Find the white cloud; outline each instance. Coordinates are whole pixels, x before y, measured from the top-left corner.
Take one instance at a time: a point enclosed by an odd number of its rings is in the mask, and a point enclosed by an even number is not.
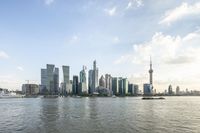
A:
[[[0,51],[0,59],[5,59],[9,58],[8,54],[3,51]]]
[[[168,84],[174,83],[175,84],[181,85],[184,87],[190,87],[198,88],[199,86],[198,76],[200,75],[199,69],[200,67],[200,44],[199,46],[200,38],[200,31],[196,31],[191,33],[190,33],[183,37],[177,36],[166,35],[160,32],[154,34],[151,40],[143,43],[133,45],[133,49],[130,53],[123,55],[118,59],[114,63],[118,65],[122,65],[124,64],[128,65],[132,65],[136,67],[137,71],[132,70],[134,74],[138,75],[142,75],[146,74],[145,79],[139,81],[144,81],[148,82],[149,57],[152,55],[155,80],[155,88],[163,89]],[[137,77],[132,80],[137,82],[137,78],[144,78],[144,76],[140,77]],[[164,83],[161,85],[161,81]]]
[[[70,38],[69,38],[67,43],[70,44],[75,44],[79,42],[80,40],[79,36],[78,35],[74,35]]]
[[[179,6],[174,9],[167,11],[166,12],[163,18],[159,23],[160,24],[165,24],[170,25],[171,23],[181,19],[185,17],[191,16],[194,15],[200,15],[200,2],[198,2],[192,5],[187,4],[189,3],[183,3]]]
[[[120,40],[117,36],[115,37],[114,37],[112,41],[113,41],[113,43],[117,44],[118,42],[119,44]]]
[[[51,5],[55,0],[44,0],[45,4],[47,5]]]
[[[19,66],[16,68],[20,71],[24,71],[24,68],[20,66]]]
[[[132,0],[128,2],[126,9],[130,9],[134,7],[139,7],[143,6],[143,1],[141,0]]]
[[[107,15],[112,16],[116,15],[116,9],[118,8],[114,7],[110,9],[106,9],[103,11],[105,11]]]

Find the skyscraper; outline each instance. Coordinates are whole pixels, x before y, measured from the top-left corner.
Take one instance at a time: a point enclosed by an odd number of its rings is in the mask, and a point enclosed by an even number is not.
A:
[[[59,89],[59,69],[54,67],[56,66],[52,64],[47,64],[46,67],[46,69],[41,69],[41,85],[43,90],[45,88],[48,92],[50,94],[57,94]]]
[[[105,77],[105,85],[108,90],[110,93],[111,95],[112,93],[112,76],[110,74],[106,74]]]
[[[112,91],[114,95],[118,94],[119,93],[119,89],[118,86],[119,88],[118,82],[118,78],[117,77],[113,77],[112,80]]]
[[[92,94],[96,91],[96,89],[98,86],[98,68],[96,66],[96,59],[93,63],[93,69],[91,70],[89,70],[89,75],[88,79],[89,81],[88,80],[89,93]]]
[[[70,93],[70,67],[68,66],[62,66],[63,72],[63,79],[62,90],[62,94]]]
[[[95,91],[96,87],[98,87],[98,68],[96,66],[96,59],[93,63],[93,88]]]
[[[86,77],[86,68],[84,65],[83,68],[80,72],[80,88],[83,93],[87,93],[88,92],[87,88]]]
[[[79,87],[78,84],[79,84],[78,80],[78,76],[73,76],[73,78],[72,91],[73,95],[77,95],[79,93],[79,89],[78,91]]]
[[[122,78],[120,77],[118,82],[119,88],[119,93],[120,95],[124,95],[128,93],[128,82],[127,78]]]
[[[89,72],[88,77],[88,88],[89,94],[92,94],[93,93],[93,89],[91,88],[93,88],[92,83],[93,85],[93,78],[92,80],[93,74],[93,70],[89,70],[88,74]]]
[[[54,72],[55,66],[51,64],[47,64],[47,89],[50,94],[54,94]]]
[[[47,90],[47,69],[41,69],[41,82],[40,89],[40,93],[45,93]]]
[[[70,67],[68,66],[62,66],[63,72],[63,82],[67,84],[68,83],[70,82]]]
[[[54,88],[53,92],[54,94],[58,94],[59,86],[59,68],[55,68],[54,73]]]
[[[103,75],[102,75],[100,79],[99,80],[99,86],[105,88],[105,79]]]
[[[144,95],[152,95],[153,91],[152,93],[152,85],[147,83],[145,84],[143,84],[143,91]]]

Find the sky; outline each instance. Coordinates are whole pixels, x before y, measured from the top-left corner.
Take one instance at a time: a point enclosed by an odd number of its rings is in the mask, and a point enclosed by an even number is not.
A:
[[[153,74],[154,88],[160,92],[164,91],[171,83],[174,89],[179,85],[181,90],[189,89],[200,90],[200,17],[200,0],[169,0],[165,1],[157,0],[78,0],[34,0],[30,1],[24,0],[0,0],[0,62],[1,66],[0,73],[0,87],[12,90],[21,90],[21,85],[28,80],[32,83],[40,83],[40,69],[46,67],[46,64],[54,64],[60,68],[60,83],[63,79],[61,65],[70,65],[70,79],[74,75],[79,75],[83,65],[87,65],[87,70],[91,69],[93,60],[97,60],[97,65],[99,69],[99,76],[108,73],[115,77],[127,77],[130,82],[135,84],[139,84],[142,91],[142,83],[149,83],[149,60],[151,55],[153,63]]]

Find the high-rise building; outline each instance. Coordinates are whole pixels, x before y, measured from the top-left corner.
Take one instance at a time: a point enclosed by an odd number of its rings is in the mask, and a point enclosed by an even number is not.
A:
[[[98,68],[96,66],[96,59],[93,63],[93,89],[95,90],[98,86]]]
[[[172,85],[169,85],[168,90],[168,94],[170,95],[174,94],[173,93]]]
[[[100,79],[99,80],[99,86],[103,88],[105,88],[105,79],[103,75],[102,75]]]
[[[147,83],[145,84],[143,84],[143,91],[144,95],[152,95],[153,94],[152,85]]]
[[[47,89],[50,94],[53,94],[54,88],[54,72],[55,66],[50,64],[47,64]]]
[[[74,96],[75,95],[76,95],[80,93],[79,88],[78,76],[73,76],[72,92]]]
[[[88,74],[89,72],[88,77],[88,88],[89,94],[93,94],[93,88],[92,90],[93,86],[93,77],[92,79],[93,75],[93,70],[89,70]]]
[[[62,90],[61,93],[65,95],[65,94],[69,93],[69,88],[68,88],[70,85],[70,67],[68,66],[62,66],[63,72],[63,83],[61,89]]]
[[[55,68],[54,73],[54,88],[53,92],[54,94],[58,94],[59,86],[59,68]]]
[[[87,67],[83,66],[83,70],[80,71],[80,86],[79,86],[81,90],[83,93],[87,93],[88,92],[87,88],[86,77],[86,68]]]
[[[106,74],[105,77],[105,85],[107,89],[111,92],[112,90],[112,76],[110,74]]]
[[[128,93],[132,95],[134,94],[134,85],[129,83],[128,86]]]
[[[62,66],[63,72],[63,82],[67,84],[68,83],[70,82],[70,67],[68,66]]]
[[[128,92],[128,82],[127,78],[123,78],[122,81],[123,79],[123,90],[124,94],[127,94]]]
[[[138,95],[139,93],[139,85],[135,84],[134,85],[134,95]]]
[[[180,87],[178,85],[176,88],[176,95],[180,95]]]
[[[128,82],[127,78],[122,78],[120,77],[118,82],[119,88],[119,93],[120,95],[124,95],[128,93]]]
[[[46,67],[46,69],[41,69],[41,85],[40,89],[42,87],[41,91],[45,88],[49,94],[58,94],[59,86],[59,69],[57,68],[55,68],[55,66],[51,64],[47,64]]]
[[[93,63],[93,70],[89,70],[89,74],[88,81],[89,79],[88,85],[89,89],[89,93],[92,94],[96,91],[96,89],[98,86],[98,68],[96,66],[96,59]]]
[[[41,69],[41,80],[40,91],[41,93],[45,93],[47,90],[47,69]]]
[[[119,92],[118,85],[119,87],[118,82],[119,82],[117,77],[113,77],[112,80],[112,91],[114,95],[118,94]]]

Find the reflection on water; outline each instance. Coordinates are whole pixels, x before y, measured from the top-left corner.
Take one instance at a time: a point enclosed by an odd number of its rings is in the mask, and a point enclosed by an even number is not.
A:
[[[200,124],[200,97],[167,97],[166,100],[141,100],[139,97],[135,98],[68,98],[46,99],[33,98],[27,99],[0,99],[0,110],[1,114],[0,121],[0,132],[6,133],[11,132],[41,133],[56,133],[54,132],[63,133],[67,132],[70,133],[76,133],[83,132],[81,133],[106,132],[104,133],[113,132],[119,133],[124,132],[128,133],[137,132],[170,132],[176,132],[180,133],[185,132],[196,132],[200,131],[199,122]]]

